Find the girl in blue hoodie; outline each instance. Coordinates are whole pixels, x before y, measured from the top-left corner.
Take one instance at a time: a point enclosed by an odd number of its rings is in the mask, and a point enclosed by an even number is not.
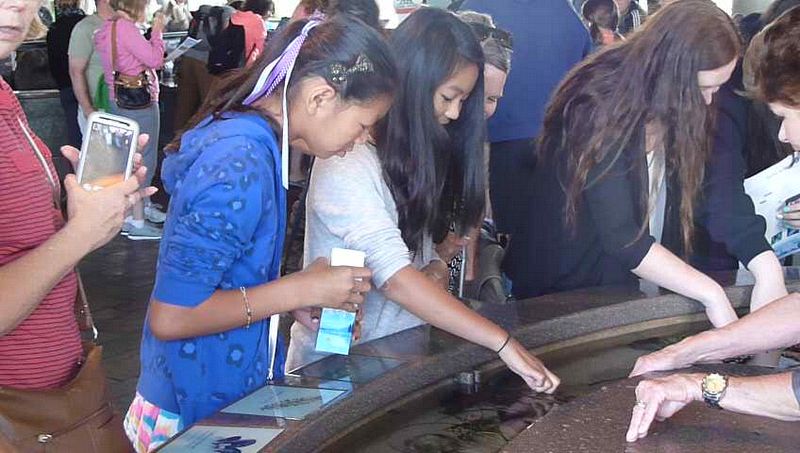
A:
[[[359,268],[331,267],[321,259],[302,272],[278,279],[285,229],[285,199],[288,147],[322,158],[346,154],[355,144],[366,142],[368,129],[385,114],[391,103],[396,71],[389,49],[379,34],[355,19],[323,21],[314,18],[293,24],[267,48],[264,56],[251,68],[234,74],[223,82],[172,147],[162,167],[162,181],[172,197],[159,253],[156,279],[143,332],[141,351],[141,370],[136,396],[125,419],[126,432],[139,453],[152,450],[183,428],[210,415],[283,373],[283,358],[277,336],[277,319],[270,316],[304,307],[319,306],[356,310],[369,286],[370,270]]]

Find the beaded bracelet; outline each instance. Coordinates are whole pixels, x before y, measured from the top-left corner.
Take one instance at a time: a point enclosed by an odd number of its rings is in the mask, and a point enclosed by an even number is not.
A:
[[[252,311],[247,294],[246,288],[242,285],[239,289],[241,291],[245,307],[246,319],[245,329],[249,329],[252,321]]]
[[[505,347],[507,346],[511,339],[511,334],[509,333],[506,339],[502,345],[496,352],[496,354],[500,354]]]

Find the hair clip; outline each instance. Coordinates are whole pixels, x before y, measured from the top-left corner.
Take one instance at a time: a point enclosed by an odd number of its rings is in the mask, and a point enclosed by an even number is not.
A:
[[[331,80],[334,84],[341,85],[347,82],[350,75],[357,73],[365,73],[372,72],[374,68],[373,64],[366,55],[360,53],[355,62],[351,67],[347,68],[341,63],[334,63],[330,65],[329,71]]]
[[[347,73],[345,67],[340,63],[335,63],[330,66],[329,70],[330,74],[331,82],[338,85],[344,84],[347,80]]]

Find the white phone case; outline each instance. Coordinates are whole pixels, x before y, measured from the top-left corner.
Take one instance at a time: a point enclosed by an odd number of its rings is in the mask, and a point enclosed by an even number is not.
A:
[[[124,175],[124,179],[128,179],[132,174],[134,155],[137,149],[138,139],[140,129],[138,123],[132,119],[102,112],[94,112],[89,115],[81,148],[81,152],[76,175],[77,181],[82,184],[84,178],[85,168],[87,160],[92,158],[92,150],[89,149],[90,143],[90,138],[95,124],[108,125],[106,126],[121,128],[132,132],[132,138],[125,162]]]

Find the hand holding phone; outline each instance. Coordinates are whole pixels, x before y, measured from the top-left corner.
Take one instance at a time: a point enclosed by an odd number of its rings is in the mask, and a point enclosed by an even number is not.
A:
[[[110,186],[103,190],[86,190],[79,184],[76,175],[68,175],[64,182],[67,195],[67,224],[62,231],[72,237],[75,241],[88,247],[87,253],[105,244],[118,234],[126,214],[134,204],[158,191],[155,187],[141,187],[142,182],[146,180],[147,168],[140,166],[141,155],[134,152],[130,166],[134,167],[128,171],[128,162],[123,163],[122,182]],[[85,151],[89,147],[84,142],[84,152],[79,153],[74,147],[66,146],[61,148],[62,153],[72,164],[75,169],[79,170],[82,164],[85,170],[87,164]],[[145,133],[137,138],[137,144],[134,149],[142,150],[146,145],[149,137]],[[124,180],[126,173],[134,177]]]
[[[138,141],[139,127],[137,123],[131,119],[99,112],[93,112],[89,117],[77,169],[77,176],[78,182],[85,190],[96,190],[116,184],[128,179],[132,173],[133,163]]]

